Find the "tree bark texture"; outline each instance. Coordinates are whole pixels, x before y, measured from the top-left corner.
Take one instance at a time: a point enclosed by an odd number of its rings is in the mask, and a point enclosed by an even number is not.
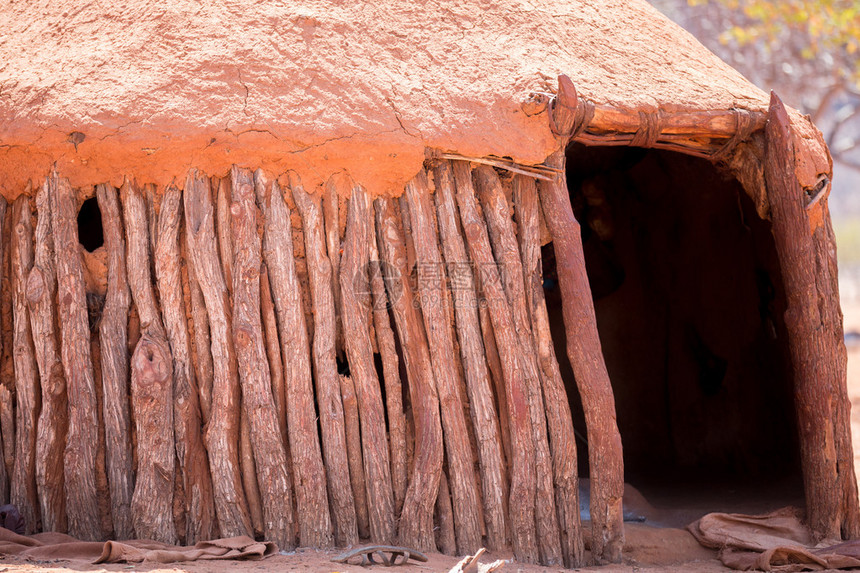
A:
[[[0,320],[2,320],[2,330],[0,334],[2,341],[2,354],[0,354],[0,428],[2,432],[3,457],[5,484],[2,494],[5,501],[9,501],[11,478],[14,472],[15,439],[14,391],[15,389],[13,339],[14,326],[12,294],[13,294],[11,262],[12,208],[5,209],[3,227],[5,231],[0,240],[2,244],[2,277],[0,277]]]
[[[98,540],[102,536],[96,485],[96,451],[98,443],[98,423],[96,395],[84,282],[77,230],[77,202],[75,194],[68,181],[53,174],[50,184],[52,223],[58,281],[59,318],[62,344],[61,354],[67,384],[69,425],[64,458],[66,505],[70,535],[83,540]]]
[[[261,322],[260,288],[261,244],[257,229],[257,208],[255,202],[253,177],[250,171],[233,166],[232,175],[232,228],[234,240],[233,331],[242,388],[243,406],[248,416],[263,508],[264,536],[286,551],[294,547],[292,502],[287,473],[287,459],[282,441],[273,397]]]
[[[554,565],[562,563],[560,537],[553,485],[552,460],[549,449],[546,425],[545,408],[538,367],[535,358],[535,344],[527,311],[523,270],[508,203],[496,172],[488,166],[478,166],[473,173],[486,219],[490,237],[505,293],[512,312],[515,331],[519,341],[533,434],[536,478],[536,499],[535,514],[541,564]]]
[[[208,179],[192,169],[187,179],[184,192],[185,218],[189,258],[204,297],[210,326],[213,374],[211,414],[204,437],[210,459],[216,511],[222,536],[250,535],[251,525],[241,479],[238,448],[239,430],[239,395],[237,364],[232,342],[232,332],[226,286],[218,256],[214,226],[214,212]]]
[[[440,481],[439,490],[436,501],[435,515],[436,527],[436,543],[440,552],[447,555],[457,555],[455,532],[455,519],[448,479],[446,472],[443,471]]]
[[[199,399],[203,424],[207,424],[211,416],[212,398],[212,387],[214,375],[214,369],[211,348],[209,320],[202,291],[198,282],[192,263],[186,258],[187,287],[189,303],[191,308],[190,315],[193,328],[193,348],[195,372],[198,385]],[[188,258],[187,231],[182,235],[184,256]]]
[[[458,554],[472,554],[481,547],[480,499],[475,478],[475,462],[473,458],[459,388],[462,382],[455,352],[450,311],[446,303],[447,275],[438,246],[438,238],[426,173],[422,171],[406,185],[406,195],[408,202],[418,269],[417,278],[425,329],[427,335],[440,406],[447,460],[447,473],[450,477]]]
[[[337,546],[356,544],[358,538],[354,503],[350,486],[343,412],[334,354],[334,311],[331,299],[331,276],[325,276],[323,264],[309,269],[310,287],[315,321],[313,347],[315,377],[311,375],[310,351],[300,286],[296,273],[291,234],[290,213],[277,182],[273,181],[265,192],[263,251],[269,274],[278,325],[284,369],[284,383],[286,391],[287,424],[296,490],[299,534],[300,544],[326,547],[331,544],[332,529]],[[315,380],[323,451],[318,433],[313,386]],[[329,498],[331,502],[331,520],[329,516]]]
[[[207,455],[203,443],[201,431],[201,414],[198,388],[191,359],[191,346],[187,328],[186,311],[181,282],[181,258],[179,248],[179,236],[182,212],[182,192],[174,185],[170,185],[164,192],[160,207],[155,254],[155,270],[163,320],[173,359],[174,432],[177,458],[181,471],[183,488],[185,496],[186,530],[180,534],[188,545],[216,537],[217,528],[212,483]]]
[[[13,297],[13,348],[16,394],[16,425],[15,462],[11,481],[10,502],[17,506],[26,524],[26,533],[32,533],[40,530],[40,508],[37,491],[35,466],[37,419],[40,411],[41,393],[26,296],[26,281],[34,262],[33,230],[30,197],[21,194],[13,204],[11,248],[11,262]]]
[[[844,366],[839,357],[840,341],[831,336],[827,312],[833,292],[828,293],[824,284],[818,285],[819,275],[827,277],[827,246],[818,253],[805,208],[806,194],[796,179],[795,170],[796,161],[791,125],[788,113],[778,96],[772,93],[765,132],[765,152],[764,173],[772,216],[774,240],[782,271],[787,304],[785,320],[789,336],[789,348],[794,369],[797,412],[808,522],[816,539],[849,537],[856,534],[857,521],[856,482],[852,477],[848,485],[839,473],[853,474],[852,463],[841,463],[840,457],[850,451],[850,429],[847,418],[834,398],[846,395],[842,373]]]
[[[118,540],[134,538],[134,528],[131,511],[131,504],[134,487],[134,481],[128,385],[129,385],[128,318],[131,301],[127,278],[125,241],[121,211],[116,190],[107,184],[97,185],[96,193],[102,219],[104,246],[107,256],[107,291],[99,327],[99,332],[103,394],[103,416],[105,423],[106,457],[106,469],[110,488],[111,512],[115,535]]]
[[[354,381],[361,420],[361,443],[365,469],[371,540],[376,543],[393,543],[395,524],[393,493],[390,469],[390,460],[381,390],[375,367],[370,332],[370,316],[372,296],[368,275],[370,260],[369,243],[372,239],[368,220],[372,213],[367,192],[360,186],[354,184],[349,202],[345,242],[340,276],[344,340],[349,361],[351,377]]]
[[[517,175],[513,181],[513,192],[518,228],[528,315],[533,331],[549,435],[552,458],[553,478],[561,537],[561,551],[565,566],[571,568],[584,566],[584,550],[582,537],[578,485],[578,470],[575,438],[568,398],[556,356],[550,330],[549,317],[544,296],[540,246],[540,206],[534,179]]]
[[[502,450],[497,412],[494,400],[484,344],[483,345],[474,276],[466,251],[454,198],[453,169],[449,162],[443,162],[435,168],[435,196],[437,219],[446,266],[452,291],[460,351],[469,398],[470,407],[478,444],[478,459],[480,463],[483,506],[487,535],[487,544],[490,550],[498,550],[507,546],[507,515],[506,499],[507,479]]]
[[[400,517],[398,535],[401,544],[421,550],[432,550],[436,547],[433,532],[433,514],[441,476],[443,456],[442,433],[438,399],[428,343],[421,319],[413,303],[413,295],[407,273],[405,239],[392,200],[381,197],[375,200],[378,247],[383,260],[389,269],[384,278],[406,367],[415,429],[415,448],[412,474]]]
[[[624,541],[622,501],[624,479],[621,437],[617,427],[614,398],[601,348],[585,264],[579,224],[574,216],[564,175],[560,175],[551,182],[540,181],[539,188],[544,215],[553,240],[566,335],[567,351],[582,401],[588,430],[592,519],[592,554],[596,563],[619,562]],[[557,151],[547,161],[547,165],[564,170],[564,151]]]
[[[344,349],[341,315],[341,302],[339,278],[340,274],[341,240],[341,233],[339,211],[339,187],[348,187],[340,182],[346,177],[341,174],[335,174],[327,182],[323,194],[322,204],[327,252],[331,267],[332,277],[332,294],[335,312],[335,324],[336,330],[335,347],[337,354],[342,354]]]
[[[175,459],[173,428],[173,391],[172,360],[167,340],[156,330],[144,332],[131,359],[131,385],[132,407],[135,421],[138,453],[136,482],[132,502],[132,513],[136,537],[174,544],[178,541],[174,525],[173,510]]]
[[[368,213],[368,219],[370,226],[370,254],[369,279],[372,296],[373,321],[377,344],[382,364],[385,392],[390,450],[392,483],[395,516],[400,515],[408,483],[407,474],[406,422],[403,404],[403,391],[400,370],[400,361],[389,314],[389,302],[383,278],[384,269],[379,257],[375,219],[372,213]]]
[[[54,255],[49,184],[47,179],[36,194],[37,220],[35,235],[34,265],[27,280],[27,297],[35,354],[40,376],[41,408],[37,425],[36,452],[36,477],[43,531],[67,532],[64,486],[63,455],[68,424],[66,387],[56,329],[56,309],[54,296],[57,290],[54,269]]]
[[[474,192],[469,164],[458,162],[454,166],[457,200],[466,241],[472,262],[481,274],[480,284],[487,303],[502,367],[511,439],[511,461],[509,505],[509,519],[515,556],[520,562],[533,563],[538,562],[538,542],[536,538],[535,511],[536,485],[534,439],[530,415],[528,382],[524,379],[528,371],[514,324],[511,308],[506,297],[493,254],[486,225]]]

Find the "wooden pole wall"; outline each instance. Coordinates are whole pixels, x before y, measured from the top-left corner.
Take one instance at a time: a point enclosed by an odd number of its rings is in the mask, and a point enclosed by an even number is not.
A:
[[[539,220],[542,212],[555,244],[569,356],[585,409],[590,449],[593,559],[599,563],[619,561],[623,542],[622,514],[623,466],[612,393],[601,352],[579,234],[563,175],[563,151],[548,159],[558,178],[537,183],[521,174],[511,179],[512,203],[494,168],[440,160],[408,183],[401,198],[371,197],[344,174],[336,174],[322,189],[305,189],[297,172],[273,179],[237,166],[222,180],[191,170],[184,184],[156,191],[126,179],[120,192],[105,183],[95,190],[102,212],[108,277],[97,339],[100,359],[91,354],[81,250],[75,228],[80,196],[57,174],[13,205],[2,233],[8,236],[13,384],[17,425],[0,411],[3,446],[11,445],[10,491],[34,528],[68,532],[85,540],[104,537],[97,490],[98,407],[94,366],[100,367],[110,520],[114,537],[148,537],[186,544],[220,536],[259,535],[283,548],[349,546],[366,541],[465,554],[487,545],[494,550],[512,549],[518,562],[577,567],[587,564],[580,521],[576,449],[570,410],[550,331],[542,285]],[[810,431],[804,451],[826,486],[810,485],[817,530],[851,532],[860,525],[838,464],[851,443],[837,438],[848,415],[839,404],[831,406],[832,421]],[[809,277],[799,277],[802,293],[810,288]]]

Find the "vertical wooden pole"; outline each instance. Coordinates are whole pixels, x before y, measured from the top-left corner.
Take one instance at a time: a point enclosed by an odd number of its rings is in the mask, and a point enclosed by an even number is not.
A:
[[[143,332],[131,360],[131,395],[136,429],[138,458],[136,483],[132,500],[132,512],[136,537],[175,544],[177,540],[173,516],[173,505],[175,462],[173,427],[172,386],[172,359],[166,338],[156,328]]]
[[[536,484],[536,498],[535,517],[537,526],[538,546],[542,564],[553,565],[562,563],[559,527],[554,498],[552,460],[548,442],[544,401],[536,358],[536,349],[527,308],[523,270],[510,213],[510,208],[496,172],[488,166],[478,166],[473,173],[489,231],[489,235],[502,281],[502,285],[511,309],[515,331],[519,342],[532,427],[535,456]]]
[[[98,443],[98,423],[95,385],[89,338],[89,329],[81,258],[77,233],[77,198],[68,181],[53,173],[50,184],[52,221],[58,281],[59,316],[61,329],[62,360],[68,386],[69,424],[64,460],[66,503],[70,534],[82,540],[98,540],[102,536],[95,479],[96,475],[96,450]]]
[[[341,317],[341,303],[339,278],[340,274],[341,234],[339,211],[339,187],[348,187],[342,180],[348,177],[344,174],[334,174],[327,182],[323,194],[322,204],[327,251],[332,273],[332,293],[335,311],[336,334],[335,345],[336,351],[339,355],[343,353],[344,346]]]
[[[241,480],[238,449],[239,427],[239,394],[236,359],[233,348],[226,286],[218,257],[214,226],[214,213],[208,180],[195,170],[191,170],[186,181],[183,197],[189,259],[203,294],[210,322],[211,342],[214,376],[212,387],[211,414],[204,437],[209,455],[214,491],[216,513],[218,517],[221,535],[225,536],[250,535],[251,526]]]
[[[67,528],[64,491],[63,452],[68,423],[66,387],[60,355],[56,329],[56,308],[55,304],[56,278],[54,271],[54,253],[50,205],[49,184],[47,179],[36,194],[36,204],[38,216],[35,232],[35,262],[27,281],[27,294],[36,359],[39,368],[42,406],[37,425],[36,456],[36,470],[37,488],[39,496],[43,531],[65,532]]]
[[[9,502],[10,482],[14,469],[15,435],[14,395],[15,387],[13,344],[14,321],[12,300],[13,289],[11,265],[12,208],[7,208],[4,213],[3,234],[0,238],[2,245],[2,277],[0,277],[0,319],[2,319],[2,329],[0,335],[2,342],[2,355],[0,355],[0,428],[2,432],[3,455],[4,471],[6,478],[2,496],[5,501]]]
[[[622,445],[617,426],[614,397],[602,353],[581,241],[580,226],[573,213],[564,173],[566,139],[560,142],[560,149],[547,159],[546,164],[562,171],[553,181],[539,181],[540,197],[546,222],[553,239],[566,335],[567,351],[582,401],[588,429],[592,518],[592,554],[597,563],[620,562],[624,539],[622,500],[624,479]],[[563,103],[555,106],[555,122],[560,132],[569,132],[575,121],[576,95],[569,78],[560,75],[558,99]]]
[[[26,299],[26,280],[33,265],[33,234],[30,198],[28,194],[19,196],[13,204],[13,222],[11,242],[11,261],[13,296],[13,328],[14,362],[16,382],[16,439],[15,462],[11,483],[11,503],[17,506],[25,521],[28,534],[37,531],[40,526],[40,510],[36,485],[35,459],[36,441],[36,426],[41,400],[41,395]]]
[[[107,291],[99,327],[106,447],[106,457],[114,533],[118,540],[134,538],[134,530],[131,512],[131,504],[134,482],[128,388],[129,382],[128,336],[127,329],[130,299],[125,260],[125,244],[120,207],[116,191],[111,185],[101,184],[95,189],[101,214],[105,249],[107,256]]]
[[[464,410],[458,389],[462,382],[456,361],[450,312],[446,305],[445,296],[447,274],[442,263],[432,205],[425,171],[421,172],[406,184],[406,190],[418,267],[418,287],[440,404],[447,459],[447,466],[453,500],[453,508],[456,526],[455,531],[458,554],[472,554],[481,547],[481,525],[479,517],[480,498],[474,474],[475,470],[464,414]]]
[[[188,259],[187,231],[182,234],[183,255],[186,260],[187,287],[191,310],[191,322],[193,326],[193,348],[195,372],[198,385],[199,399],[202,421],[205,427],[210,418],[212,403],[212,387],[214,375],[214,368],[211,350],[209,320],[205,305],[205,301],[192,264]]]
[[[505,497],[507,478],[502,453],[499,425],[481,331],[474,277],[460,228],[454,196],[453,170],[449,162],[443,162],[435,168],[435,197],[438,223],[445,259],[454,297],[454,306],[460,350],[469,397],[469,402],[477,438],[488,546],[490,550],[499,550],[507,546],[507,503]]]
[[[831,304],[818,284],[819,279],[826,281],[828,253],[817,251],[805,210],[806,195],[795,175],[796,158],[790,118],[780,99],[772,92],[765,133],[765,150],[764,173],[772,216],[774,242],[780,262],[787,305],[785,319],[795,380],[795,405],[797,412],[807,509],[807,521],[817,539],[839,538],[855,529],[857,520],[856,483],[852,477],[848,485],[840,477],[840,473],[853,473],[852,463],[841,463],[840,457],[848,454],[846,443],[850,448],[850,427],[837,400],[846,398],[841,371],[845,367],[838,357],[840,341],[831,335],[826,308]]]
[[[474,193],[471,170],[468,164],[459,162],[454,165],[457,200],[466,241],[472,262],[481,274],[481,287],[487,303],[502,367],[511,437],[511,482],[509,500],[511,535],[515,555],[518,561],[533,563],[538,562],[538,543],[535,526],[535,504],[536,486],[534,441],[530,418],[528,389],[524,374],[526,368],[514,325],[510,306],[507,300],[493,255],[486,225]]]
[[[271,381],[271,389],[274,401],[278,424],[284,446],[288,448],[286,392],[284,383],[283,360],[281,354],[274,303],[272,297],[267,264],[263,263],[260,270],[261,304],[262,317]],[[288,469],[292,467],[291,460],[288,460]]]
[[[568,398],[554,349],[544,294],[541,260],[539,218],[540,208],[535,181],[531,178],[519,175],[514,177],[513,190],[525,284],[525,293],[529,317],[533,331],[542,387],[552,455],[552,464],[559,524],[561,533],[561,548],[565,566],[572,568],[584,566],[584,550],[582,537],[578,489],[577,458],[575,438]]]
[[[413,468],[401,514],[398,535],[401,544],[421,550],[434,551],[433,514],[441,476],[443,456],[442,433],[438,401],[428,344],[421,320],[413,304],[413,296],[406,268],[405,238],[398,223],[393,201],[382,197],[376,199],[376,226],[378,246],[382,259],[388,267],[385,282],[406,367],[415,428],[415,446]]]
[[[315,377],[311,376],[311,361],[300,285],[296,273],[291,234],[290,213],[277,182],[273,181],[265,193],[263,250],[268,269],[278,324],[284,368],[288,430],[296,487],[300,544],[325,547],[331,544],[332,527],[336,544],[344,547],[358,542],[355,508],[350,487],[343,412],[334,353],[334,306],[331,297],[331,276],[325,276],[326,266],[321,262],[309,270],[310,288],[315,320],[313,347]],[[322,452],[317,426],[313,387],[315,380],[322,442]],[[331,522],[329,518],[329,494],[331,505]]]
[[[436,528],[436,543],[441,553],[448,555],[457,555],[455,531],[455,519],[448,479],[446,472],[443,471],[440,481],[439,490],[436,502],[435,514]]]
[[[354,380],[361,421],[361,439],[366,479],[371,540],[378,543],[393,543],[395,524],[393,494],[390,469],[390,461],[381,391],[374,363],[370,332],[369,315],[372,302],[372,294],[368,280],[370,229],[369,218],[373,215],[368,206],[367,192],[360,186],[354,184],[349,202],[346,233],[340,279],[344,339],[350,366],[351,376]]]
[[[201,416],[198,387],[191,361],[191,348],[187,328],[186,311],[181,282],[181,258],[179,248],[179,235],[182,213],[182,192],[172,183],[163,193],[158,220],[155,253],[155,270],[164,323],[173,358],[174,386],[174,425],[177,457],[182,470],[183,488],[185,493],[186,529],[183,534],[186,544],[191,545],[215,537],[217,529],[212,484],[208,460],[201,435]]]
[[[385,288],[383,277],[384,268],[378,253],[375,219],[372,212],[367,215],[370,225],[370,265],[369,269],[372,297],[374,330],[381,359],[385,386],[390,448],[392,484],[394,499],[394,510],[396,517],[401,512],[408,482],[407,475],[406,419],[403,404],[403,391],[400,370],[400,357],[397,350],[389,314],[390,305]]]
[[[287,473],[287,460],[280,434],[271,388],[271,382],[263,336],[261,319],[260,290],[261,243],[257,230],[258,211],[255,202],[253,178],[251,171],[234,166],[232,170],[232,228],[234,240],[233,313],[233,338],[237,353],[244,408],[249,419],[252,442],[263,509],[264,535],[283,549],[294,548],[292,502]]]

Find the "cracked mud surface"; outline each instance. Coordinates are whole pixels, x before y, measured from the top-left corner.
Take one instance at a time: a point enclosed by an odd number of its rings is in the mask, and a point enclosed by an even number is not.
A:
[[[2,0],[0,51],[0,191],[10,199],[21,192],[28,178],[42,179],[54,161],[75,187],[109,180],[117,186],[126,172],[161,187],[193,166],[218,175],[235,162],[277,173],[297,169],[309,187],[325,180],[332,172],[344,169],[373,193],[397,193],[422,165],[425,145],[473,156],[503,155],[528,164],[542,161],[555,146],[544,113],[528,118],[519,106],[531,91],[550,91],[559,72],[567,73],[585,97],[630,108],[696,109],[763,108],[766,96],[642,0],[582,0],[565,6],[494,0],[465,4],[444,0],[427,3],[423,8],[394,0],[375,3],[225,1],[209,6],[186,0],[165,4],[149,0],[120,4],[43,0],[23,3]]]

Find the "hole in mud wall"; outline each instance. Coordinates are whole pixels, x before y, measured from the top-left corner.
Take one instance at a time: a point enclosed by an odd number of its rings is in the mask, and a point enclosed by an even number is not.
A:
[[[783,316],[785,303],[780,272],[769,224],[758,217],[750,199],[736,180],[718,171],[710,162],[677,153],[633,148],[598,148],[572,144],[567,153],[569,192],[582,232],[583,245],[602,347],[613,388],[624,451],[626,480],[646,492],[649,484],[664,492],[689,484],[687,492],[696,497],[704,484],[724,485],[708,491],[760,492],[762,482],[777,490],[782,482],[790,499],[802,494],[790,367]],[[578,438],[580,475],[587,475],[586,428],[573,376],[566,358],[560,296],[557,286],[551,243],[544,248],[545,284],[557,353],[565,373]]]
[[[91,197],[83,202],[78,214],[77,220],[79,241],[88,252],[93,252],[104,245],[104,240],[101,213],[96,197]]]

